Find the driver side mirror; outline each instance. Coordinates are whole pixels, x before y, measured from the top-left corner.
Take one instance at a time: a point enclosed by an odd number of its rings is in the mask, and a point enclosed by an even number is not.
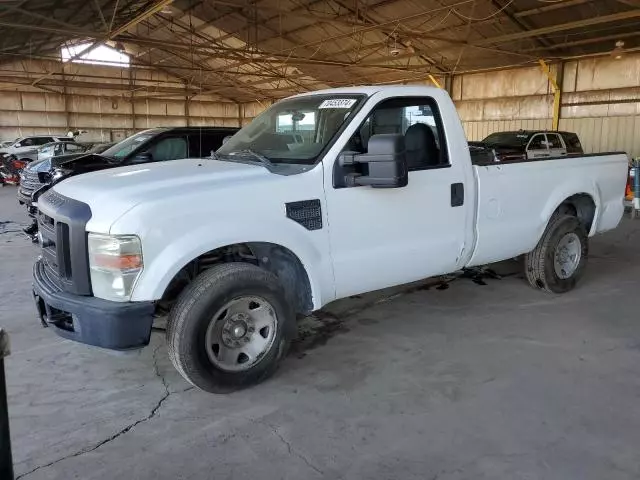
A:
[[[368,145],[368,154],[357,154],[346,152],[342,153],[338,159],[339,166],[345,170],[344,180],[344,186],[348,187],[357,186],[370,186],[376,188],[396,188],[405,187],[408,183],[408,172],[404,136],[397,134],[380,134],[371,136]]]
[[[134,164],[144,163],[148,163],[153,161],[153,157],[151,153],[147,152],[142,152],[137,154],[133,157],[129,163]]]

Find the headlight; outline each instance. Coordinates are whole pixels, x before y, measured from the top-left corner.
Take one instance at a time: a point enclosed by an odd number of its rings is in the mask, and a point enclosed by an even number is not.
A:
[[[136,281],[143,269],[143,262],[141,244],[139,238],[134,235],[107,235],[91,233],[88,236],[88,248],[90,273],[93,292],[96,297],[111,300],[124,302],[130,299]]]

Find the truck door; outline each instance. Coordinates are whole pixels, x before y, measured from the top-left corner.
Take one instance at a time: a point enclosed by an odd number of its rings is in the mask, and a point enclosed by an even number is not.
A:
[[[547,133],[546,135],[551,157],[555,157],[564,156],[567,154],[567,150],[563,143],[562,139],[558,134],[552,133]]]
[[[463,158],[451,160],[443,123],[436,101],[430,97],[394,97],[379,102],[348,141],[344,142],[343,151],[366,153],[369,138],[373,135],[385,133],[403,134],[405,139],[409,181],[407,187],[386,189],[363,186],[336,188],[332,179],[334,171],[325,173],[325,189],[327,201],[331,250],[334,267],[336,294],[338,298],[409,282],[456,270],[465,248],[468,206],[473,204],[473,198],[465,198]],[[468,162],[468,151],[461,127],[459,142],[464,142]]]
[[[537,159],[546,158],[551,156],[548,146],[546,135],[542,133],[538,134],[535,134],[531,139],[527,147],[526,151],[528,159]]]

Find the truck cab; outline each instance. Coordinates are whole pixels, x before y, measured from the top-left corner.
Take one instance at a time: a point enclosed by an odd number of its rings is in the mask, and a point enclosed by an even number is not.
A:
[[[244,388],[264,380],[276,370],[296,332],[295,316],[307,314],[337,299],[523,255],[524,274],[532,288],[559,294],[573,289],[585,270],[589,237],[616,227],[623,213],[622,199],[627,169],[626,154],[616,153],[500,163],[473,158],[453,103],[444,90],[420,86],[370,86],[327,90],[290,97],[273,105],[226,142],[209,158],[135,165],[82,175],[60,182],[38,200],[42,255],[34,267],[34,293],[41,320],[65,338],[110,349],[141,348],[148,343],[154,317],[168,314],[167,335],[169,355],[178,371],[191,383],[206,391],[221,393]]]

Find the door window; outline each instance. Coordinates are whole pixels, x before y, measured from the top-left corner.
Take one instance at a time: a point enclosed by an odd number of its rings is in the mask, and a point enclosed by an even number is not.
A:
[[[562,149],[564,148],[560,139],[558,135],[556,134],[547,134],[547,139],[549,143],[550,148],[555,149]]]
[[[436,102],[430,97],[407,97],[386,100],[377,105],[346,145],[345,149],[362,153],[367,153],[368,142],[372,135],[383,134],[402,134],[405,139],[406,155],[409,171],[421,170],[449,166],[449,161],[446,146],[444,131]]]
[[[163,161],[187,158],[188,154],[187,142],[185,137],[169,137],[161,140],[151,147],[148,151],[151,155],[151,161]]]
[[[566,132],[562,134],[566,145],[568,153],[584,153],[579,139],[576,133],[568,133]]]
[[[547,146],[546,139],[544,134],[536,134],[531,140],[528,147],[528,150],[546,150]]]
[[[211,153],[216,151],[222,144],[223,139],[232,133],[195,132],[188,134],[189,152],[189,158],[202,158],[211,156]]]
[[[68,152],[75,153],[82,152],[86,149],[83,146],[75,144],[66,144],[66,149]]]

